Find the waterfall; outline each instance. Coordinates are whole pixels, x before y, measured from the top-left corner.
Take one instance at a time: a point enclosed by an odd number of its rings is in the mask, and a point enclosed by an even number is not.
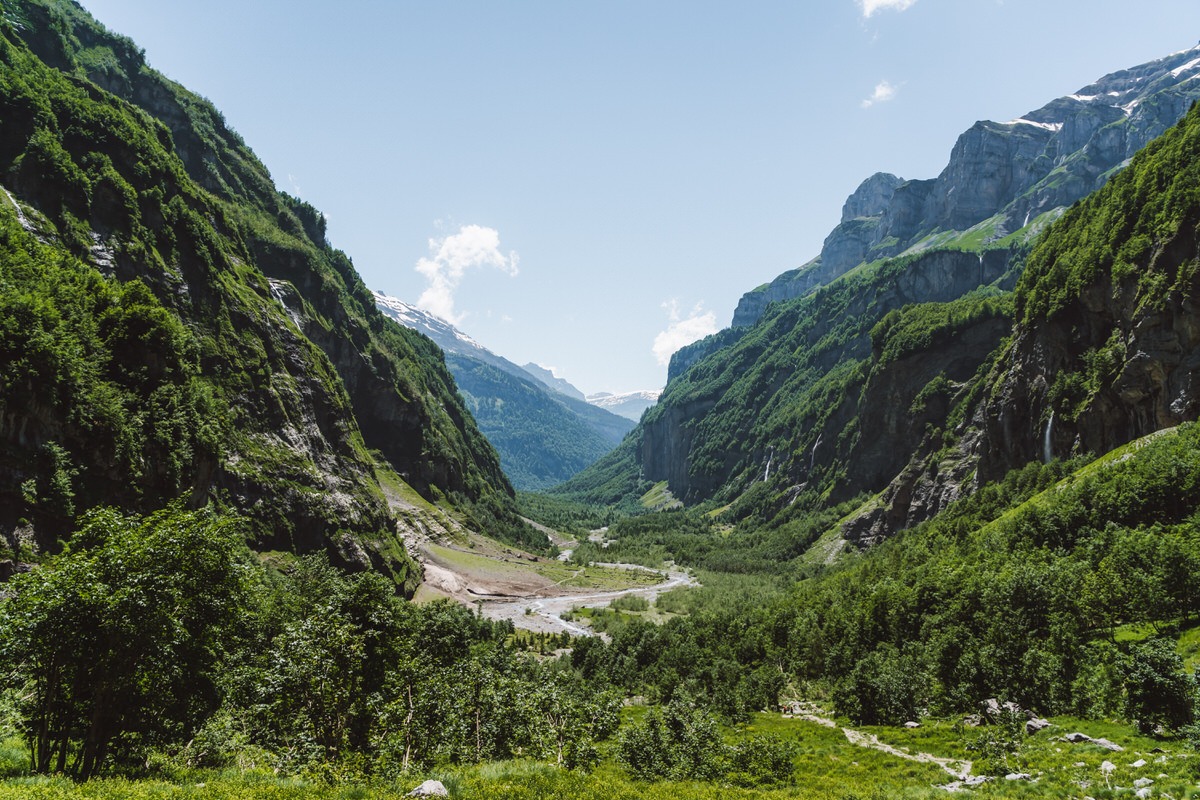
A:
[[[763,482],[767,482],[769,480],[771,467],[773,459],[773,446],[769,452],[768,458],[765,469],[763,478]]]
[[[1053,410],[1048,418],[1044,434],[1043,451],[1044,463],[1049,463],[1052,459],[1052,429],[1054,418]]]
[[[1031,214],[1033,209],[1028,210],[1023,223],[1022,228],[1026,227],[1029,223]]]

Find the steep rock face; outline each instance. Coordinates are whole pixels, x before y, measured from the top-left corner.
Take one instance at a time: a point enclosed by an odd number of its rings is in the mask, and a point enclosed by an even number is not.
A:
[[[696,476],[689,463],[696,436],[696,422],[715,407],[716,399],[702,399],[668,407],[652,425],[645,425],[639,454],[643,473],[653,482],[665,480],[675,494],[694,497],[708,495],[717,488],[733,464],[735,453],[729,452],[720,470],[704,476]]]
[[[987,236],[1000,237],[1024,227],[1040,214],[1068,206],[1097,189],[1135,153],[1182,117],[1200,93],[1200,47],[1106,76],[1073,94],[1060,98],[1020,118],[1005,123],[979,121],[959,137],[943,172],[936,179],[895,183],[894,176],[873,175],[848,199],[841,222],[827,238],[817,259],[743,296],[734,315],[734,326],[750,325],[768,305],[807,293],[861,263],[906,252],[939,232],[965,231],[993,219]]]
[[[841,218],[842,224],[858,218],[875,217],[883,213],[889,206],[896,189],[904,183],[903,179],[888,173],[876,173],[862,183],[847,199],[843,206]]]
[[[861,492],[873,492],[886,485],[896,476],[929,435],[927,426],[941,427],[948,416],[954,400],[1011,329],[1011,321],[1006,315],[984,317],[954,332],[953,337],[937,341],[938,346],[919,350],[887,365],[873,374],[865,386],[858,407],[864,411],[860,416],[859,434],[845,457],[846,462],[854,465],[839,485],[833,499],[838,501],[851,498]]]
[[[849,495],[883,487],[874,472],[887,472],[887,465],[840,481],[834,478],[835,464],[843,462],[854,439],[847,427],[859,414],[878,414],[876,406],[859,403],[865,366],[871,354],[871,328],[888,313],[914,303],[948,302],[1002,277],[1009,268],[1009,253],[997,249],[981,255],[959,251],[933,251],[883,264],[871,274],[850,276],[802,299],[781,305],[749,330],[724,334],[735,339],[671,381],[658,405],[642,419],[641,473],[650,482],[666,480],[675,496],[697,502],[736,484],[740,488],[766,474],[777,487],[813,488],[825,480],[828,489]],[[915,369],[904,387],[878,388],[882,394],[917,393],[937,374]],[[943,365],[958,381],[969,367],[950,362]],[[883,456],[873,451],[869,457],[879,461]],[[973,348],[966,360],[978,356]]]
[[[1145,435],[1200,417],[1200,195],[1195,189],[1200,172],[1200,114],[1194,109],[1182,122],[1138,156],[1128,170],[1095,195],[1075,206],[1047,235],[1032,255],[1017,291],[1017,320],[1010,344],[984,379],[986,388],[948,451],[938,443],[920,449],[878,502],[843,525],[843,536],[859,544],[870,544],[931,517],[961,495],[1030,462],[1086,454],[1101,455]]]

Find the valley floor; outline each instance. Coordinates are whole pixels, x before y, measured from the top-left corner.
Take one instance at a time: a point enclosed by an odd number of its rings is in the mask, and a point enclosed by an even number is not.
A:
[[[425,578],[415,597],[418,602],[447,598],[478,609],[487,619],[511,621],[517,628],[539,633],[595,635],[586,625],[562,618],[575,608],[599,608],[625,596],[640,596],[652,602],[658,595],[676,588],[698,585],[696,580],[685,570],[654,570],[637,565],[613,563],[597,563],[581,566],[557,559],[531,554],[474,534],[467,534],[462,540],[420,541],[415,548],[424,568]],[[554,535],[556,545],[566,547],[573,545],[573,541]]]

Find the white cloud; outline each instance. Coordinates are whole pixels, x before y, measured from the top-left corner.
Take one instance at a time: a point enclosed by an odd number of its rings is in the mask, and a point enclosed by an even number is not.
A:
[[[883,79],[875,88],[872,95],[862,101],[861,105],[864,109],[869,108],[875,104],[889,101],[893,99],[897,93],[898,87]]]
[[[671,355],[681,348],[718,331],[715,313],[711,311],[704,311],[702,302],[696,305],[687,318],[682,318],[676,299],[661,304],[668,314],[669,324],[667,329],[656,335],[652,349],[660,366],[669,364]]]
[[[474,268],[493,267],[511,276],[518,275],[519,257],[515,251],[505,254],[500,251],[498,230],[477,225],[463,225],[457,233],[443,238],[429,240],[430,257],[420,258],[415,269],[428,280],[428,285],[417,301],[417,306],[455,325],[460,324],[467,314],[454,311],[454,294],[468,270]]]
[[[858,0],[864,18],[868,18],[878,11],[889,9],[900,11],[906,10],[915,4],[916,0]]]

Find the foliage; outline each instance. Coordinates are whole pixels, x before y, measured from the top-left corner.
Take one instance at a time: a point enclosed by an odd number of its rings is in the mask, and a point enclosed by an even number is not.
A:
[[[187,512],[175,507],[142,519],[122,516],[110,510],[90,512],[69,550],[39,569],[12,580],[10,599],[0,605],[0,638],[5,668],[24,690],[24,729],[36,772],[63,772],[85,779],[101,771],[111,760],[127,760],[145,748],[178,739],[212,711],[218,699],[215,685],[224,635],[240,605],[243,579],[234,559],[236,534],[229,524],[206,512]]]
[[[1124,680],[1126,689],[1126,714],[1136,721],[1138,729],[1144,733],[1150,733],[1161,727],[1171,731],[1177,731],[1194,722],[1197,702],[1200,701],[1194,676],[1182,672],[1182,660],[1176,652],[1174,641],[1166,638],[1155,638],[1133,646]]]
[[[859,723],[898,725],[922,717],[930,694],[930,679],[927,668],[913,646],[901,654],[892,643],[885,643],[858,661],[848,677],[837,686],[833,696],[835,708],[839,714],[844,715]]]
[[[686,701],[676,697],[662,710],[651,708],[643,720],[623,730],[619,740],[619,758],[635,778],[642,780],[713,780],[722,772],[724,745],[714,720]]]
[[[535,491],[546,489],[572,476],[610,451],[633,426],[632,422],[611,415],[613,422],[593,419],[592,412],[601,411],[590,406],[579,409],[577,401],[549,390],[530,380],[524,380],[476,359],[448,353],[446,359],[467,408],[483,433],[497,450],[506,475],[518,490]],[[617,427],[610,432],[600,425],[610,427],[615,423]]]

